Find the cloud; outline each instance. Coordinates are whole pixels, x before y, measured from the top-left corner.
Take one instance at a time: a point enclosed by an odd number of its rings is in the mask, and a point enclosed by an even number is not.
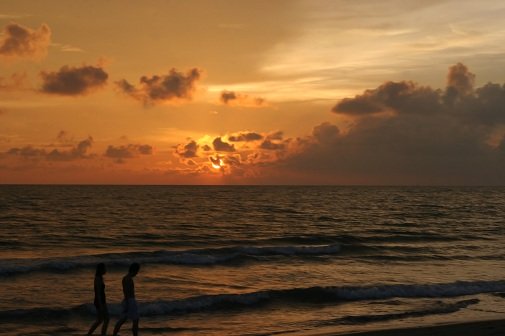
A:
[[[42,24],[38,29],[34,30],[24,26],[14,23],[10,23],[4,27],[0,40],[0,56],[12,58],[17,58],[34,59],[42,57],[47,54],[47,50],[51,40],[51,30],[46,24]]]
[[[281,143],[275,143],[268,139],[267,139],[261,143],[260,147],[261,149],[272,150],[281,150],[285,148],[285,144]]]
[[[469,71],[465,65],[459,63],[450,67],[447,77],[447,85],[444,90],[421,86],[411,81],[387,82],[375,89],[367,90],[362,94],[351,98],[346,98],[342,100],[333,107],[332,112],[357,117],[364,117],[376,115],[386,111],[396,114],[425,116],[434,115],[450,117],[456,120],[470,122],[474,124],[480,124],[491,125],[495,123],[503,123],[505,119],[505,113],[503,107],[505,100],[505,85],[490,83],[478,88],[474,88],[475,75]]]
[[[435,89],[407,81],[385,83],[374,89],[367,90],[360,95],[340,101],[332,110],[336,113],[357,117],[347,132],[340,132],[339,126],[328,123],[317,125],[300,150],[279,163],[282,167],[307,174],[314,174],[334,183],[383,184],[505,184],[505,157],[502,149],[505,130],[505,85],[490,83],[478,88],[474,87],[475,76],[462,63],[449,68],[446,89]],[[489,139],[498,136],[498,143],[492,144]]]
[[[57,141],[62,144],[67,144],[73,142],[73,139],[67,131],[62,130],[57,134],[56,139]]]
[[[214,139],[212,145],[213,143],[214,150],[218,151],[227,152],[234,152],[235,150],[235,149],[234,145],[227,143],[222,141],[221,137],[218,137]]]
[[[260,134],[255,132],[243,132],[234,134],[228,136],[228,140],[232,142],[248,142],[255,141],[263,139],[263,135]]]
[[[420,86],[413,82],[409,81],[404,81],[400,82],[387,82],[375,89],[367,90],[362,94],[358,95],[353,98],[346,98],[342,100],[333,107],[332,111],[339,114],[344,114],[354,116],[363,116],[385,112],[392,112],[413,113],[417,112],[430,113],[434,111],[438,107],[440,100],[440,92],[427,87]]]
[[[326,144],[327,143],[333,143],[337,141],[340,136],[340,131],[338,127],[328,122],[324,122],[324,123],[314,127],[312,134],[313,137],[320,143]]]
[[[505,124],[505,84],[502,85],[493,83],[488,83],[483,86],[475,90],[475,95],[468,98],[459,106],[463,110],[462,113],[470,118],[474,122],[481,123],[487,125],[493,125],[497,123],[501,124]]]
[[[6,154],[19,156],[27,158],[44,156],[47,154],[45,150],[32,147],[31,145],[20,148],[16,147],[15,148],[11,148],[7,150]]]
[[[468,95],[472,93],[473,91],[475,80],[475,74],[471,73],[466,66],[461,63],[457,63],[456,65],[450,67],[447,77],[447,95],[453,97],[459,96],[460,97]]]
[[[222,103],[227,104],[231,101],[232,101],[238,98],[235,92],[231,91],[223,91],[221,94],[220,99]]]
[[[54,149],[47,154],[46,157],[48,160],[61,161],[68,161],[83,158],[88,158],[87,151],[92,147],[93,139],[92,137],[87,137],[89,138],[83,140],[78,143],[75,147],[68,151],[61,151],[57,149]]]
[[[64,66],[57,72],[41,72],[41,76],[43,81],[41,92],[50,94],[67,95],[69,96],[82,95],[86,94],[105,85],[109,76],[101,67],[89,66],[74,67]]]
[[[134,86],[124,79],[115,83],[120,91],[129,96],[144,103],[146,105],[153,105],[159,103],[186,100],[191,100],[196,87],[196,83],[201,77],[202,71],[196,68],[190,69],[186,74],[177,71],[173,67],[167,75],[155,75],[151,77],[144,76],[140,78],[138,86]]]
[[[203,169],[209,165],[207,157],[196,158],[193,165],[185,167],[196,174],[215,174],[220,171],[222,177],[235,183],[305,183],[408,185],[505,185],[505,84],[488,83],[475,88],[475,77],[463,63],[450,67],[446,87],[439,89],[420,85],[411,81],[388,82],[336,103],[333,112],[347,116],[353,121],[340,124],[324,122],[314,126],[310,134],[295,138],[285,137],[282,131],[263,133],[244,131],[213,139],[213,148],[223,156],[222,169]],[[252,138],[248,134],[263,135]]]
[[[51,46],[59,48],[61,52],[84,52],[84,50],[83,49],[69,44],[53,43],[52,42]]]
[[[179,145],[177,146],[176,153],[180,156],[184,158],[193,158],[198,156],[197,153],[199,146],[193,139],[192,141],[191,141],[185,145]]]
[[[260,97],[253,97],[246,94],[239,94],[233,91],[222,91],[220,97],[221,104],[233,106],[250,107],[262,107],[267,105],[266,100]]]
[[[88,153],[89,149],[92,147],[93,141],[92,137],[88,137],[78,143],[70,149],[65,151],[56,148],[52,150],[48,151],[46,149],[33,147],[34,146],[27,146],[19,148],[12,148],[7,151],[6,154],[23,158],[28,159],[32,158],[35,159],[45,159],[51,161],[70,161],[78,159],[84,159],[92,157]]]
[[[267,135],[267,139],[274,140],[282,140],[284,135],[285,134],[281,131],[277,131],[272,133],[271,133]]]
[[[104,156],[114,159],[116,163],[124,163],[124,160],[137,157],[140,155],[151,155],[153,151],[152,146],[145,144],[130,144],[126,145],[122,145],[118,146],[109,145],[106,150]]]

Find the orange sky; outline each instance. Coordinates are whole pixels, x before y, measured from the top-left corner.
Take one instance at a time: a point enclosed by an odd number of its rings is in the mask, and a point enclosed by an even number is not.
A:
[[[43,1],[3,0],[0,9],[0,183],[217,184],[505,184],[505,4],[501,1],[294,1]]]

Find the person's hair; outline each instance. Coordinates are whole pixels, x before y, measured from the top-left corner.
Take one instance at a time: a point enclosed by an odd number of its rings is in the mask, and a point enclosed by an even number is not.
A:
[[[96,267],[96,271],[95,275],[97,276],[101,276],[105,274],[106,272],[105,264],[103,263],[98,263]]]
[[[140,264],[136,262],[135,262],[131,264],[129,268],[129,272],[130,274],[134,274],[138,273],[138,272],[140,268]]]

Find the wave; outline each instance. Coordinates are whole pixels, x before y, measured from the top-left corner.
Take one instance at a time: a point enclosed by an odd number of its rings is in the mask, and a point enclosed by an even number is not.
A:
[[[0,276],[14,275],[18,274],[41,271],[66,271],[74,269],[94,267],[98,262],[103,262],[110,266],[126,266],[134,262],[156,264],[199,265],[212,265],[244,261],[251,258],[274,256],[309,256],[338,254],[341,249],[341,244],[332,244],[330,245],[295,246],[242,246],[176,251],[163,250],[148,252],[137,252],[113,253],[44,259],[12,260],[2,260],[2,266],[0,266]]]
[[[36,272],[59,272],[85,268],[93,268],[98,262],[103,262],[110,266],[127,266],[133,262],[138,262],[144,264],[159,264],[197,266],[207,266],[223,264],[236,265],[249,261],[268,260],[264,258],[280,256],[285,257],[338,256],[355,259],[366,262],[386,261],[393,262],[422,262],[428,260],[502,260],[505,255],[447,255],[445,250],[441,250],[437,248],[424,246],[412,246],[403,244],[387,245],[364,243],[355,238],[346,237],[342,242],[334,242],[323,245],[273,245],[269,246],[241,245],[226,247],[178,250],[139,251],[116,253],[93,254],[76,256],[32,259],[0,259],[0,277]],[[311,239],[300,237],[300,241],[307,241]]]
[[[420,317],[432,315],[436,315],[449,314],[457,312],[460,310],[479,303],[480,299],[469,299],[467,300],[463,300],[451,303],[447,303],[440,301],[435,303],[432,307],[428,307],[424,309],[409,311],[385,314],[352,315],[321,322],[315,323],[317,327],[339,324],[363,324],[367,323],[402,319],[407,318]]]
[[[263,304],[278,302],[305,304],[324,303],[340,303],[352,301],[368,301],[398,298],[446,298],[480,294],[501,292],[505,291],[505,281],[458,281],[458,282],[435,284],[408,284],[364,286],[315,287],[257,291],[248,293],[232,294],[204,295],[177,300],[161,300],[139,303],[139,312],[141,316],[177,315],[203,311],[211,312],[226,309],[242,309]],[[82,315],[93,315],[95,311],[93,304],[84,304],[70,309],[60,308],[41,308],[0,311],[0,320],[7,320],[29,318],[62,318],[73,314]],[[108,304],[111,315],[119,315],[121,311],[121,304]],[[462,308],[463,303],[474,304],[472,300],[460,301],[458,310]],[[451,306],[444,306],[436,309],[449,311],[455,307]]]

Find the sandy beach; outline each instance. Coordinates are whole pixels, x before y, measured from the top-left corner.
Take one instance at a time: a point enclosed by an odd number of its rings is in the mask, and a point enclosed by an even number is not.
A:
[[[404,328],[352,333],[341,334],[329,332],[309,334],[312,336],[342,336],[346,335],[351,336],[466,336],[497,336],[505,335],[505,320],[490,320],[488,321],[483,321],[463,323],[442,325],[413,328]]]

